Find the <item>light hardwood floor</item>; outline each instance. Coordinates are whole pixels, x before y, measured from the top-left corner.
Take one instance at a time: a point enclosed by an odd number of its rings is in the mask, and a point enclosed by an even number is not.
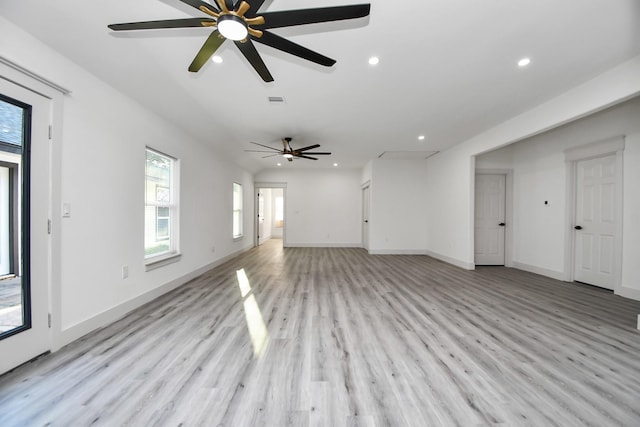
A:
[[[557,281],[521,271],[496,267],[465,271],[425,256],[371,256],[359,249],[282,248],[274,241],[252,250],[143,307],[119,321],[0,378],[0,426],[164,425],[169,426],[483,426],[487,425],[576,426],[640,426],[640,332],[634,328],[640,304],[596,288]]]

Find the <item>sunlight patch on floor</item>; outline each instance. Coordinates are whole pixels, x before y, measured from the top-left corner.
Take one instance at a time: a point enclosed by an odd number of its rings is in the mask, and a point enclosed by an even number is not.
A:
[[[254,356],[259,357],[264,351],[269,339],[269,335],[257,301],[255,297],[251,292],[252,291],[249,280],[244,269],[236,271],[238,281],[238,285],[240,289],[242,298],[245,298],[244,303],[244,309],[247,326],[251,339],[254,351]]]

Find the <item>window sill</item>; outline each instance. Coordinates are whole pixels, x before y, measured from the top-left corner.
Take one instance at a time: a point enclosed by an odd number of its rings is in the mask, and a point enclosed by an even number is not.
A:
[[[242,236],[234,237],[233,238],[233,242],[237,242],[242,240],[244,239],[244,235],[240,235]]]
[[[149,271],[177,262],[181,259],[181,253],[174,253],[154,258],[152,258],[145,261],[145,271]]]

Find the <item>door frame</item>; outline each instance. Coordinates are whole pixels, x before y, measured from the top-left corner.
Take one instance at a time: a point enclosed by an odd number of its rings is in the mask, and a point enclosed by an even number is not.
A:
[[[254,216],[253,223],[254,227],[253,234],[253,246],[258,247],[258,240],[257,236],[258,230],[258,195],[260,189],[274,189],[279,188],[283,189],[283,238],[282,236],[283,243],[283,247],[287,247],[287,182],[254,182],[254,196],[253,200],[254,208]]]
[[[564,151],[566,168],[566,186],[565,251],[565,269],[564,280],[572,283],[575,279],[575,262],[576,232],[573,228],[576,224],[577,180],[577,163],[580,161],[615,155],[616,159],[616,188],[614,200],[614,214],[616,222],[616,234],[614,246],[613,277],[613,283],[614,293],[617,293],[621,285],[622,269],[623,211],[622,207],[623,197],[623,153],[625,146],[625,135],[615,137],[578,146]]]
[[[514,228],[513,215],[513,169],[476,168],[474,176],[474,183],[473,187],[474,201],[472,208],[474,211],[473,219],[475,228],[475,175],[505,175],[505,222],[506,224],[504,234],[505,267],[513,267],[513,232]],[[474,238],[473,247],[473,251],[475,251],[475,240]],[[475,263],[475,255],[474,257],[474,265]]]
[[[49,214],[51,231],[49,237],[48,283],[49,299],[50,347],[51,351],[56,351],[66,344],[62,333],[61,304],[61,257],[62,247],[61,243],[62,221],[62,215],[52,215],[53,212],[62,212],[61,184],[62,180],[62,152],[61,148],[63,128],[63,111],[64,97],[72,92],[41,75],[0,55],[0,78],[43,97],[49,99],[49,163]]]

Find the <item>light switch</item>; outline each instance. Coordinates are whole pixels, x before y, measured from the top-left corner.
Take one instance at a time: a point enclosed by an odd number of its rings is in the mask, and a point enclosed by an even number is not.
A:
[[[63,203],[62,212],[63,219],[64,218],[69,218],[71,215],[71,208],[70,203]]]

